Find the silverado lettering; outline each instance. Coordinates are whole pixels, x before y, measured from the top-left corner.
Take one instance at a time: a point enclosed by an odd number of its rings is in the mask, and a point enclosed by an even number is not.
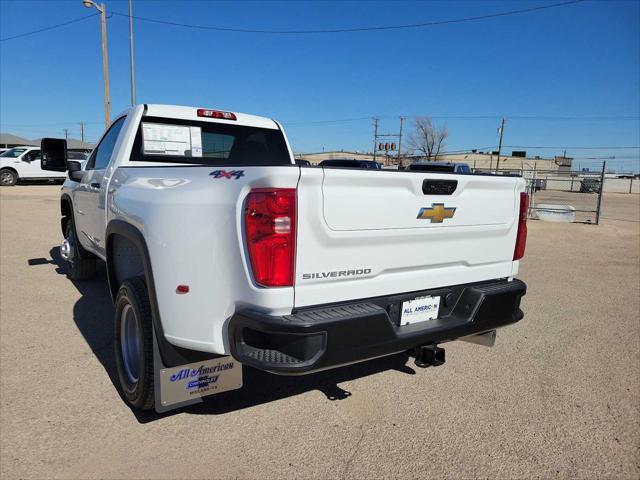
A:
[[[372,270],[370,267],[365,269],[335,271],[315,273],[307,273],[303,274],[303,280],[315,279],[330,278],[340,277],[357,276],[370,274]]]

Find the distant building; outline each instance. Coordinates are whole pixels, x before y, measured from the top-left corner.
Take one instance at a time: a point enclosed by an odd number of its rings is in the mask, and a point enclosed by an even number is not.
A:
[[[510,155],[501,154],[499,164],[497,152],[479,152],[448,154],[438,155],[438,161],[465,163],[474,169],[491,170],[495,170],[497,163],[500,170],[517,172],[523,170],[528,170],[568,172],[571,170],[572,160],[570,157],[558,156],[552,159],[526,156],[526,152],[519,152],[514,152]]]
[[[0,147],[7,148],[11,148],[19,146],[32,146],[39,145],[34,142],[30,140],[12,134],[6,133],[0,133]]]
[[[501,154],[498,168],[503,171],[519,172],[523,170],[553,171],[570,172],[573,158],[557,156],[553,159],[548,159],[537,157],[527,157],[524,151],[513,151],[511,155]],[[467,153],[445,153],[437,156],[437,162],[466,163],[473,169],[484,170],[495,170],[498,157],[496,152],[471,152]],[[316,165],[324,160],[335,159],[347,159],[374,160],[372,153],[345,151],[336,151],[309,153],[296,153],[294,158],[307,160]],[[424,161],[424,157],[403,155],[402,161],[405,166],[416,161]],[[385,164],[387,159],[384,153],[378,153],[375,158],[379,163]],[[397,165],[398,161],[396,156],[389,156],[389,165]]]
[[[73,151],[85,152],[89,152],[93,149],[94,145],[89,143],[83,142],[79,140],[72,138],[67,138],[67,149]],[[33,141],[38,143],[35,144],[40,146],[41,139],[37,139]]]
[[[19,146],[40,146],[41,138],[30,140],[8,133],[0,133],[0,147],[7,148],[11,148]],[[68,150],[86,152],[92,151],[94,145],[89,143],[78,140],[70,137],[67,141]]]
[[[373,160],[373,155],[369,153],[345,151],[327,151],[329,152],[305,153],[298,153],[294,154],[295,159],[302,159],[310,161],[314,165],[318,165],[322,160],[344,159]],[[377,155],[377,160],[382,162],[384,155]]]

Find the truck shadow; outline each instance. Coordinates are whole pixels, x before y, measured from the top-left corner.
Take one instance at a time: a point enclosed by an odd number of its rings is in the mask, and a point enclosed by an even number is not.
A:
[[[330,402],[350,397],[351,393],[339,387],[337,384],[389,370],[394,370],[413,375],[416,371],[407,365],[407,356],[403,353],[353,365],[302,376],[279,376],[245,366],[243,372],[243,388],[209,397],[202,403],[163,414],[131,410],[140,423],[146,423],[183,412],[207,415],[218,415],[290,397],[314,390],[320,390]],[[72,282],[82,296],[73,307],[73,319],[78,329],[109,377],[115,389],[120,393],[113,343],[113,324],[114,310],[106,279],[105,265],[99,261],[97,275],[94,280],[81,282]],[[51,263],[57,266],[56,273],[66,276],[66,265],[59,252],[59,247],[55,247],[50,250],[51,260],[41,259],[29,259],[29,264]]]

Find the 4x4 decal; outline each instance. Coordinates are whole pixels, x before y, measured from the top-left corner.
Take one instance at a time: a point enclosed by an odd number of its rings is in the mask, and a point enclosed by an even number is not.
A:
[[[223,178],[230,179],[235,178],[237,181],[239,178],[244,176],[244,170],[234,170],[230,171],[222,170],[215,170],[217,171],[213,171],[210,175],[217,179]]]

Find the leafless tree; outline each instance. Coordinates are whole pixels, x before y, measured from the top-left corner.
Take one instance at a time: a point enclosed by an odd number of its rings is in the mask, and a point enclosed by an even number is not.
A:
[[[430,117],[416,117],[413,124],[414,130],[408,137],[408,148],[417,154],[425,156],[427,161],[436,160],[438,156],[443,149],[447,138],[449,134],[446,126],[435,126]]]

